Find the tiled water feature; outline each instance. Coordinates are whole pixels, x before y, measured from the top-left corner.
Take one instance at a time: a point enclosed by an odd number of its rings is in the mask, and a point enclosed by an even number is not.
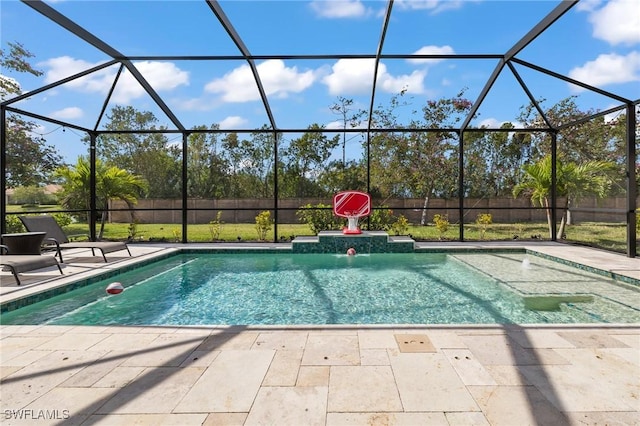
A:
[[[321,231],[316,237],[308,236],[295,238],[292,243],[292,252],[297,253],[346,253],[349,248],[354,248],[357,253],[410,253],[414,251],[414,240],[407,236],[389,236],[387,232],[379,231],[364,231],[360,234],[344,234],[340,231]]]

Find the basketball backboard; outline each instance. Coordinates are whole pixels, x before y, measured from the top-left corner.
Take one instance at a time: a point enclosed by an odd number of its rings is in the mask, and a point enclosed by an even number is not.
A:
[[[369,194],[359,191],[351,191],[345,191],[335,194],[333,198],[333,208],[334,214],[340,217],[359,217],[368,216],[370,213],[370,207],[371,203]]]
[[[348,219],[348,226],[342,230],[344,234],[360,234],[361,232],[357,225],[359,217],[369,216],[371,203],[369,194],[359,191],[345,191],[335,194],[333,198],[333,208],[334,214],[340,217],[344,217]]]

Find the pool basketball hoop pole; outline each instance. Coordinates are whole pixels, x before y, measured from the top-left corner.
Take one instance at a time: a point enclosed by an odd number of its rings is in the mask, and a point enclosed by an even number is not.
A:
[[[370,213],[370,207],[371,203],[369,194],[358,191],[344,191],[334,195],[333,200],[333,211],[336,216],[347,218],[348,222],[347,227],[343,229],[343,234],[361,234],[362,232],[358,226],[358,222],[359,218],[368,216]]]

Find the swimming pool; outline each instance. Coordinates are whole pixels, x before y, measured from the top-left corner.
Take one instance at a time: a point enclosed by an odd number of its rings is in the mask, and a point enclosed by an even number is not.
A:
[[[56,297],[2,314],[1,324],[155,325],[235,324],[240,325],[297,324],[443,324],[640,323],[640,292],[632,286],[621,285],[605,277],[524,253],[427,253],[358,255],[257,253],[243,254],[191,253],[176,255]],[[107,295],[104,288],[113,281],[122,282],[126,290],[118,295]]]

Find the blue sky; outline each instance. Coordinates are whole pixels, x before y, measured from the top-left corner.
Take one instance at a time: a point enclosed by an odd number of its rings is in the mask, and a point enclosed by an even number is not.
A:
[[[516,57],[632,100],[640,99],[640,0],[583,0]],[[380,1],[234,1],[221,1],[220,5],[252,55],[306,55],[376,54],[387,3]],[[557,5],[557,1],[412,0],[395,2],[382,54],[504,54]],[[127,56],[239,55],[238,50],[204,1],[87,1],[54,1],[46,3]],[[148,59],[134,62],[185,127],[216,124],[227,129],[255,129],[269,122],[246,61],[193,61]],[[368,59],[328,59],[324,60],[260,60],[256,62],[278,128],[304,128],[315,122],[330,128],[342,128],[339,117],[328,108],[341,96],[354,101],[352,109],[369,109],[374,60]],[[37,78],[2,72],[5,77],[17,79],[25,92],[44,86],[111,59],[102,52],[79,39],[18,0],[0,0],[2,49],[9,42],[18,42],[34,54],[33,64],[45,74]],[[453,96],[463,89],[466,97],[474,102],[498,62],[494,59],[432,59],[426,60],[386,59],[379,66],[375,105],[385,104],[403,89],[410,104],[400,111],[407,122],[426,100]],[[12,106],[92,129],[119,67],[115,66],[40,94]],[[529,101],[511,73],[506,68],[479,109],[479,116],[472,125],[495,125],[516,119],[520,108]],[[517,68],[536,98],[545,100],[546,107],[574,94],[581,109],[605,110],[620,104],[606,97],[583,90],[524,67]],[[160,125],[175,128],[139,85],[126,71],[119,81],[108,109],[119,103],[155,113]],[[68,157],[77,154],[77,133],[43,122],[38,131]]]

